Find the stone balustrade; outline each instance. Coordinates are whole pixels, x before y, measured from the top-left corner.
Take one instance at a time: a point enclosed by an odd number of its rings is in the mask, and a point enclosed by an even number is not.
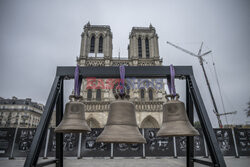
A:
[[[162,111],[163,107],[163,102],[161,101],[156,102],[150,101],[136,101],[138,102],[134,102],[136,111],[139,112],[141,111],[146,112],[157,112]],[[110,110],[110,102],[103,102],[95,101],[92,101],[88,102],[84,102],[85,106],[85,111],[88,112],[106,112]]]
[[[135,102],[134,105],[135,103],[135,107],[136,111],[140,111],[157,112],[162,111],[163,107],[162,107],[164,102],[160,101],[156,102],[150,101],[141,101],[139,102]]]

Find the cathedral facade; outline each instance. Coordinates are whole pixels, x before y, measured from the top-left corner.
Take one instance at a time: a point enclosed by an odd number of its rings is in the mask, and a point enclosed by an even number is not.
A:
[[[151,25],[148,27],[133,27],[129,35],[128,54],[128,58],[112,57],[112,50],[113,46],[112,41],[112,37],[113,37],[110,26],[106,25],[92,25],[88,23],[84,26],[84,30],[81,36],[81,44],[80,55],[77,59],[78,66],[118,66],[122,65],[129,66],[162,66],[162,60],[159,55],[158,38],[155,28]],[[165,100],[165,87],[162,79],[155,79],[145,78],[141,79],[135,78],[125,78],[125,91],[130,95],[130,100],[134,103],[135,107],[137,123],[140,128],[159,128],[162,122],[162,107]],[[119,80],[110,78],[97,79],[95,78],[87,78],[82,81],[81,90],[81,94],[83,97],[83,101],[85,105],[85,116],[91,128],[102,128],[105,126],[110,108],[109,105],[114,99],[114,94],[119,86]]]

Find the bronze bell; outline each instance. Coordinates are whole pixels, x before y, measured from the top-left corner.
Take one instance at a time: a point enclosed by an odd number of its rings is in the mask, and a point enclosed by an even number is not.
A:
[[[81,102],[82,98],[82,96],[78,96],[72,95],[69,97],[70,101],[66,104],[65,110],[62,121],[60,123],[55,129],[55,132],[58,133],[78,133],[82,132],[91,131],[91,130],[86,121],[85,118],[84,104]]]
[[[146,143],[146,141],[139,131],[136,121],[135,108],[133,103],[128,101],[129,97],[130,96],[123,94],[116,95],[115,96],[117,100],[113,102],[109,105],[111,110],[109,111],[107,123],[102,133],[97,137],[96,142],[117,143]]]
[[[191,124],[187,116],[187,112],[186,114],[184,103],[178,100],[179,99],[179,95],[177,95],[176,98],[172,97],[171,100],[168,100],[168,95],[167,97],[166,95],[167,101],[163,106],[163,123],[160,129],[157,134],[157,136],[192,136],[199,135],[199,133]]]

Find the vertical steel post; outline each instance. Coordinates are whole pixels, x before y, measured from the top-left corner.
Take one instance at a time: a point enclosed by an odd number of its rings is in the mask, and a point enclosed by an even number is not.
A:
[[[173,136],[173,140],[174,148],[174,158],[177,158],[177,153],[176,142],[176,138],[177,137]]]
[[[18,122],[18,123],[15,130],[14,137],[12,145],[11,153],[9,159],[14,159],[13,152],[14,154],[14,148],[17,135],[17,134],[20,124],[21,115],[19,113],[18,117],[19,115]]]
[[[14,148],[17,135],[17,132],[19,127],[17,126],[15,130],[14,139],[13,140],[11,152],[9,159],[14,159],[13,152],[14,154]]]
[[[186,166],[189,167],[193,167],[194,165],[193,159],[194,157],[194,137],[192,136],[188,136],[186,137],[187,141],[186,139],[187,144],[186,157]],[[194,121],[193,106],[193,102],[190,94],[189,87],[189,83],[187,79],[186,81],[186,109],[189,120],[192,125],[193,125]]]
[[[47,155],[48,145],[50,133],[50,130],[52,129],[48,128],[47,134],[45,147],[44,156],[44,157],[42,158],[47,159]]]
[[[207,147],[207,145],[204,134],[203,135],[204,144],[205,150],[205,156],[203,157],[208,158],[209,157]]]
[[[145,153],[145,144],[143,143],[142,147],[143,145],[143,153],[142,158],[146,158]],[[142,132],[143,137],[145,137],[144,132],[145,134],[144,129],[143,127]]]
[[[78,159],[82,158],[81,157],[81,152],[82,138],[82,133],[79,133],[78,149],[77,158]]]
[[[236,153],[235,156],[237,158],[239,158],[238,150],[235,136],[234,128],[232,128],[233,142],[234,140],[235,153]]]
[[[57,127],[60,123],[62,119],[63,115],[63,90],[64,86],[63,83],[63,79],[60,80],[60,85],[61,85],[59,94],[56,104],[56,125]],[[63,133],[56,133],[56,158],[57,160],[56,167],[63,167]]]
[[[113,159],[115,157],[113,155],[114,143],[111,143],[111,153],[110,158]]]

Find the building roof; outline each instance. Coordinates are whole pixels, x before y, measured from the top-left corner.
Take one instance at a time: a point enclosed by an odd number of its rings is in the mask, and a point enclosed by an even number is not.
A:
[[[91,25],[89,21],[87,24],[85,24],[84,28],[99,29],[106,29],[110,30],[110,26],[108,25]]]
[[[11,98],[13,99],[8,99],[0,98],[0,104],[9,104],[16,105],[14,104],[19,105],[27,105],[31,106],[40,110],[44,110],[44,105],[42,104],[40,104],[36,102],[32,102],[32,99],[28,98],[24,99],[18,99],[18,98],[14,96],[14,97]]]
[[[150,23],[149,27],[132,27],[132,32],[135,31],[148,31],[149,32],[153,30],[154,32],[155,30],[155,29]]]

